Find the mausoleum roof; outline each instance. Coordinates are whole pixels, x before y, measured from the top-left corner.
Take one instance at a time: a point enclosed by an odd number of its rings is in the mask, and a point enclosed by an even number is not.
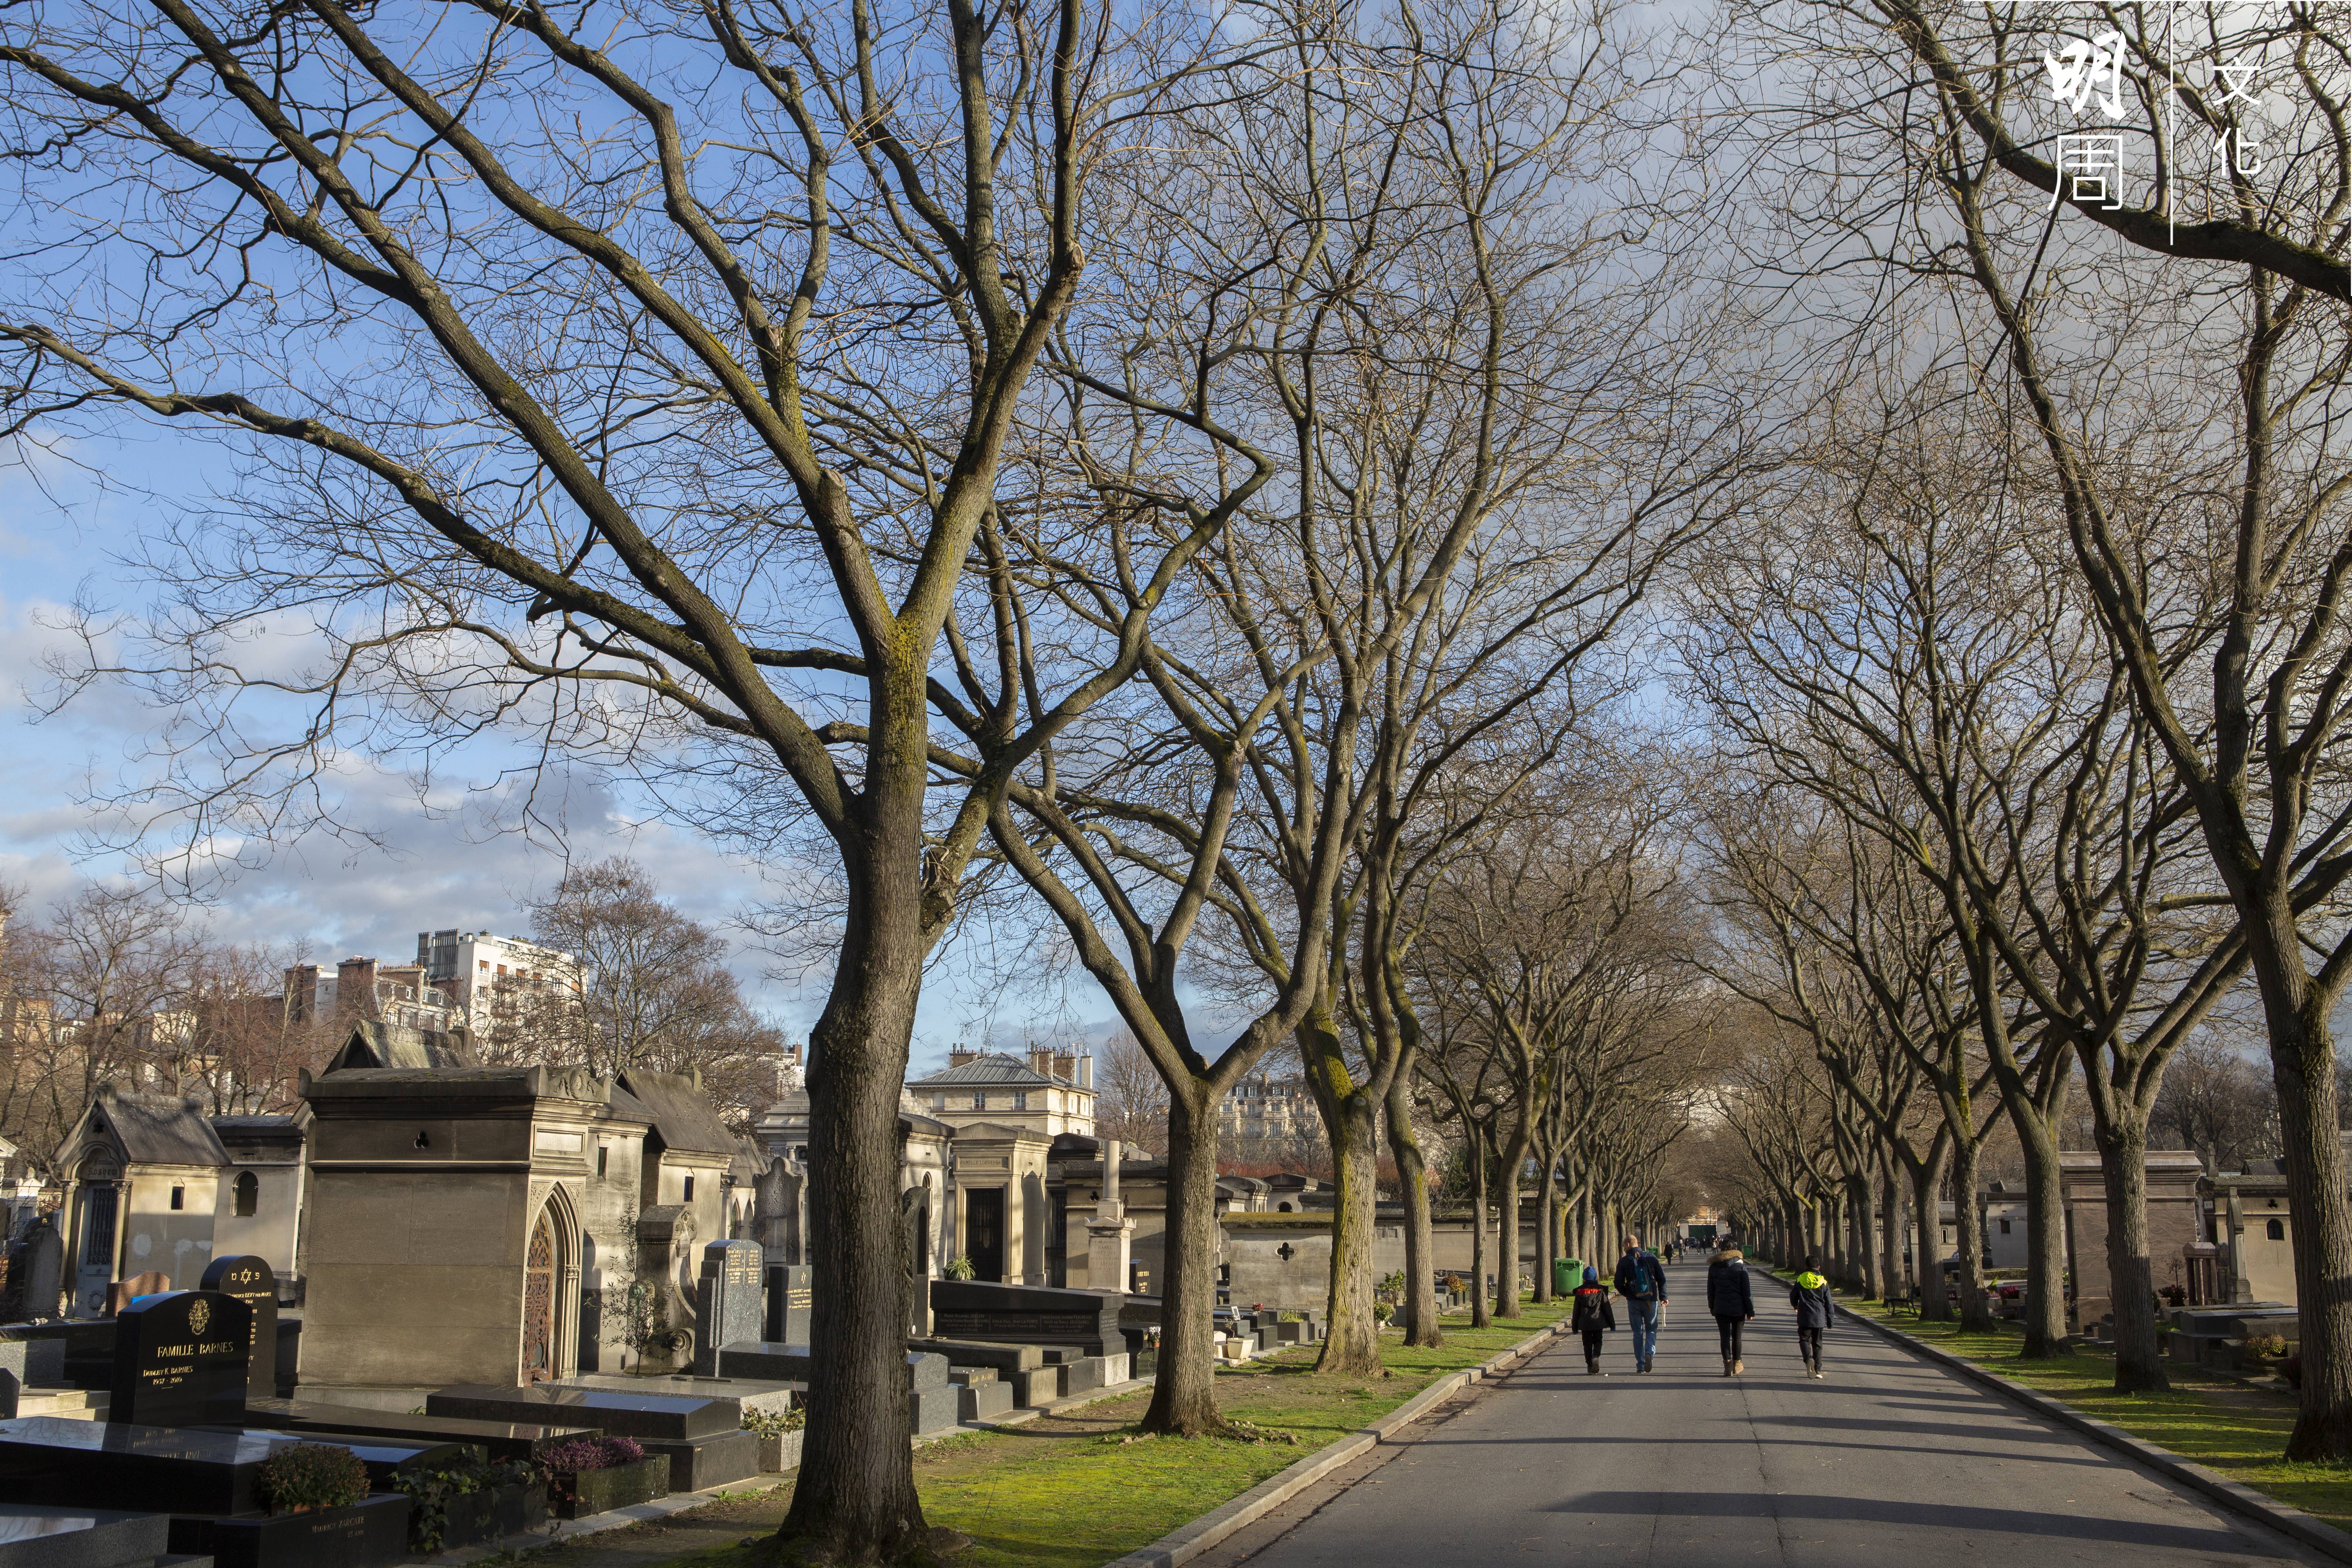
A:
[[[1069,1080],[1039,1073],[1021,1058],[1003,1053],[983,1053],[966,1062],[908,1083],[908,1089],[950,1088],[955,1086],[1007,1085],[1017,1087],[1078,1087]]]
[[[665,1149],[731,1157],[737,1151],[736,1140],[722,1122],[693,1077],[632,1068],[619,1075],[618,1084],[645,1106]]]
[[[194,1099],[169,1095],[125,1093],[110,1085],[101,1086],[68,1146],[87,1142],[92,1131],[102,1131],[117,1144],[126,1163],[192,1165],[224,1165],[230,1163],[226,1150]]]
[[[436,1031],[391,1024],[379,1020],[361,1020],[324,1069],[327,1073],[355,1068],[471,1068],[478,1066],[468,1037],[464,1030]]]

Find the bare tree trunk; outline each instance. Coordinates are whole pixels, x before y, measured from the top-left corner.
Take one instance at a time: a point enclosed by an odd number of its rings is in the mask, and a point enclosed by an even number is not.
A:
[[[2159,1391],[2170,1387],[2158,1353],[2153,1277],[2147,1248],[2145,1129],[2128,1110],[2112,1121],[2101,1117],[2097,1138],[2107,1210],[2106,1263],[2110,1273],[2116,1362],[2115,1386],[2118,1392]]]
[[[1426,1164],[1412,1124],[1407,1071],[1401,1070],[1391,1078],[1385,1111],[1387,1140],[1398,1170],[1404,1211],[1405,1268],[1404,1339],[1409,1347],[1436,1347],[1444,1342],[1435,1300],[1434,1249]]]
[[[1373,1250],[1376,1218],[1376,1173],[1379,1142],[1374,1108],[1358,1095],[1326,1102],[1327,1132],[1334,1161],[1335,1195],[1328,1307],[1328,1332],[1317,1363],[1318,1371],[1356,1373],[1375,1372],[1380,1368],[1379,1325],[1372,1312],[1374,1288]]]
[[[1213,1394],[1213,1312],[1215,1302],[1217,1121],[1213,1102],[1194,1105],[1180,1091],[1170,1097],[1166,1250],[1161,1269],[1161,1334],[1153,1397],[1143,1422],[1145,1431],[1194,1436],[1217,1433],[1227,1429]]]
[[[2068,1354],[2064,1292],[2065,1258],[2058,1146],[2053,1119],[2036,1113],[2020,1117],[2012,1107],[2011,1121],[2018,1131],[2025,1163],[2029,1212],[2029,1247],[2024,1357],[2040,1358]],[[1979,1215],[1977,1230],[1980,1232],[1980,1210],[1975,1209],[1973,1152],[1971,1156],[1969,1208]]]
[[[854,878],[842,951],[831,994],[811,1037],[810,1238],[819,1278],[827,1282],[812,1302],[811,1340],[821,1352],[812,1361],[806,1454],[781,1536],[824,1556],[908,1542],[924,1529],[906,1434],[904,1278],[898,1247],[872,1246],[873,1238],[899,1233],[898,1101],[925,952],[909,876],[904,909],[870,891],[871,879]]]
[[[1976,1197],[1978,1184],[1978,1151],[1971,1141],[1958,1140],[1952,1164],[1955,1215],[1955,1244],[1958,1261],[1959,1321],[1964,1332],[1991,1332],[1995,1324],[1986,1300],[1981,1258],[1983,1252],[1983,1216]]]
[[[1540,1304],[1549,1304],[1554,1298],[1552,1270],[1556,1252],[1558,1178],[1554,1161],[1546,1158],[1539,1179],[1536,1205],[1536,1216],[1538,1231],[1534,1300]]]
[[[1465,1128],[1465,1138],[1469,1155],[1471,1191],[1473,1255],[1471,1289],[1473,1329],[1489,1328],[1492,1320],[1486,1281],[1491,1268],[1492,1251],[1488,1235],[1489,1170],[1482,1147],[1483,1136],[1476,1129]]]
[[[1514,1138],[1505,1150],[1501,1165],[1496,1247],[1498,1262],[1495,1297],[1496,1316],[1513,1319],[1521,1315],[1518,1289],[1520,1234],[1519,1198],[1520,1168],[1526,1156],[1528,1140],[1524,1133]]]
[[[1899,1289],[1903,1279],[1904,1226],[1902,1186],[1898,1177],[1897,1163],[1891,1152],[1882,1149],[1880,1170],[1880,1194],[1884,1233],[1880,1261],[1884,1292],[1888,1296]]]
[[[1949,1321],[1951,1313],[1943,1291],[1940,1269],[1940,1226],[1938,1216],[1939,1196],[1948,1163],[1948,1151],[1927,1163],[1914,1175],[1911,1190],[1916,1226],[1913,1232],[1914,1287],[1919,1293],[1920,1315],[1924,1321]]]
[[[1851,1210],[1857,1258],[1855,1276],[1864,1300],[1883,1300],[1884,1292],[1879,1268],[1880,1257],[1876,1236],[1876,1207],[1866,1161],[1852,1184]]]
[[[2336,993],[2312,985],[2303,965],[2293,914],[2283,894],[2264,889],[2268,921],[2249,923],[2268,1028],[2292,1219],[2303,1372],[2298,1418],[2284,1452],[2291,1460],[2339,1461],[2352,1455],[2352,1207],[2347,1207],[2347,1173],[2338,1120],[2336,1061],[2326,1002]]]

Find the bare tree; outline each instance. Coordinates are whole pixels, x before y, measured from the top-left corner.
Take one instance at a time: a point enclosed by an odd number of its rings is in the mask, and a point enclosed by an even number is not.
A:
[[[894,1116],[925,955],[945,929],[1005,770],[1132,668],[1133,637],[1076,659],[1024,735],[1004,735],[984,777],[942,797],[929,769],[934,655],[998,495],[1007,445],[1049,342],[1081,305],[1093,227],[1086,182],[1105,159],[1149,156],[1150,135],[1121,132],[1214,30],[1147,14],[1132,34],[1079,5],[853,5],[817,15],[759,0],[632,6],[588,19],[491,0],[443,9],[203,9],[162,0],[132,16],[87,5],[14,17],[1,44],[23,224],[51,239],[0,311],[12,356],[6,429],[34,438],[121,413],[186,422],[245,455],[241,490],[155,552],[172,599],[126,673],[170,705],[163,781],[143,804],[184,807],[194,841],[286,832],[325,812],[324,773],[346,751],[437,758],[453,738],[505,723],[655,773],[675,753],[728,753],[782,781],[836,857],[844,900],[831,991],[812,1036],[812,1222],[818,1293],[809,1455],[782,1534],[853,1560],[898,1551],[925,1531],[905,1440]],[[320,651],[308,668],[240,662],[249,628],[300,626]]]

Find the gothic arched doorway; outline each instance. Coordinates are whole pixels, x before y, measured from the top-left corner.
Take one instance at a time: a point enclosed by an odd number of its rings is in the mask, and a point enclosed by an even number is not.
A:
[[[527,1384],[554,1380],[557,1258],[555,1237],[549,1215],[543,1208],[534,1225],[528,1247],[523,1292],[522,1381]]]

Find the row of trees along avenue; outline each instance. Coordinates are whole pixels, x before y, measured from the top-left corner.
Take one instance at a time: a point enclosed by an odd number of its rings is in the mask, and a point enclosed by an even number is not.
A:
[[[1218,1102],[1275,1052],[1296,1053],[1321,1113],[1337,1188],[1327,1370],[1374,1366],[1373,1205],[1384,1157],[1405,1211],[1404,1335],[1434,1341],[1432,1168],[1458,1176],[1496,1315],[1516,1312],[1524,1185],[1538,1264],[1726,1192],[1792,1237],[1825,1204],[1838,1237],[1973,1187],[1988,1138],[2014,1136],[2034,1213],[2028,1348],[2063,1344],[2054,1182],[2070,1094],[2086,1096],[2112,1206],[2119,1381],[2158,1384],[2139,1173],[2170,1059],[2260,1015],[2293,1197],[2306,1368],[2295,1456],[2352,1458],[2352,1248],[2328,1018],[2351,967],[2340,730],[2352,652],[2336,611],[2351,559],[2336,398],[2347,350],[2340,17],[2299,10],[2118,42],[2116,72],[2158,129],[2181,64],[2257,56],[2297,90],[2277,193],[2221,178],[2192,216],[2081,201],[2038,151],[2054,107],[2011,73],[2073,24],[2042,8],[1951,25],[1903,1],[1729,0],[1679,36],[1592,4],[1092,8],[1079,0],[535,4],[61,0],[0,23],[19,244],[0,284],[8,431],[29,451],[159,426],[204,439],[127,565],[155,602],[84,616],[58,692],[125,682],[156,704],[155,766],[109,806],[185,875],[207,848],[336,828],[341,769],[453,769],[464,742],[626,774],[660,808],[804,877],[827,980],[810,1048],[814,1374],[807,1456],[782,1533],[804,1553],[865,1562],[925,1541],[903,1427],[894,1121],[926,965],[962,924],[1023,925],[1092,979],[1165,1090],[1171,1204],[1154,1432],[1219,1432],[1209,1352]],[[1875,1289],[1906,1268],[1860,1239],[1840,1265]],[[2186,95],[2208,132],[2237,128],[2227,101]]]

